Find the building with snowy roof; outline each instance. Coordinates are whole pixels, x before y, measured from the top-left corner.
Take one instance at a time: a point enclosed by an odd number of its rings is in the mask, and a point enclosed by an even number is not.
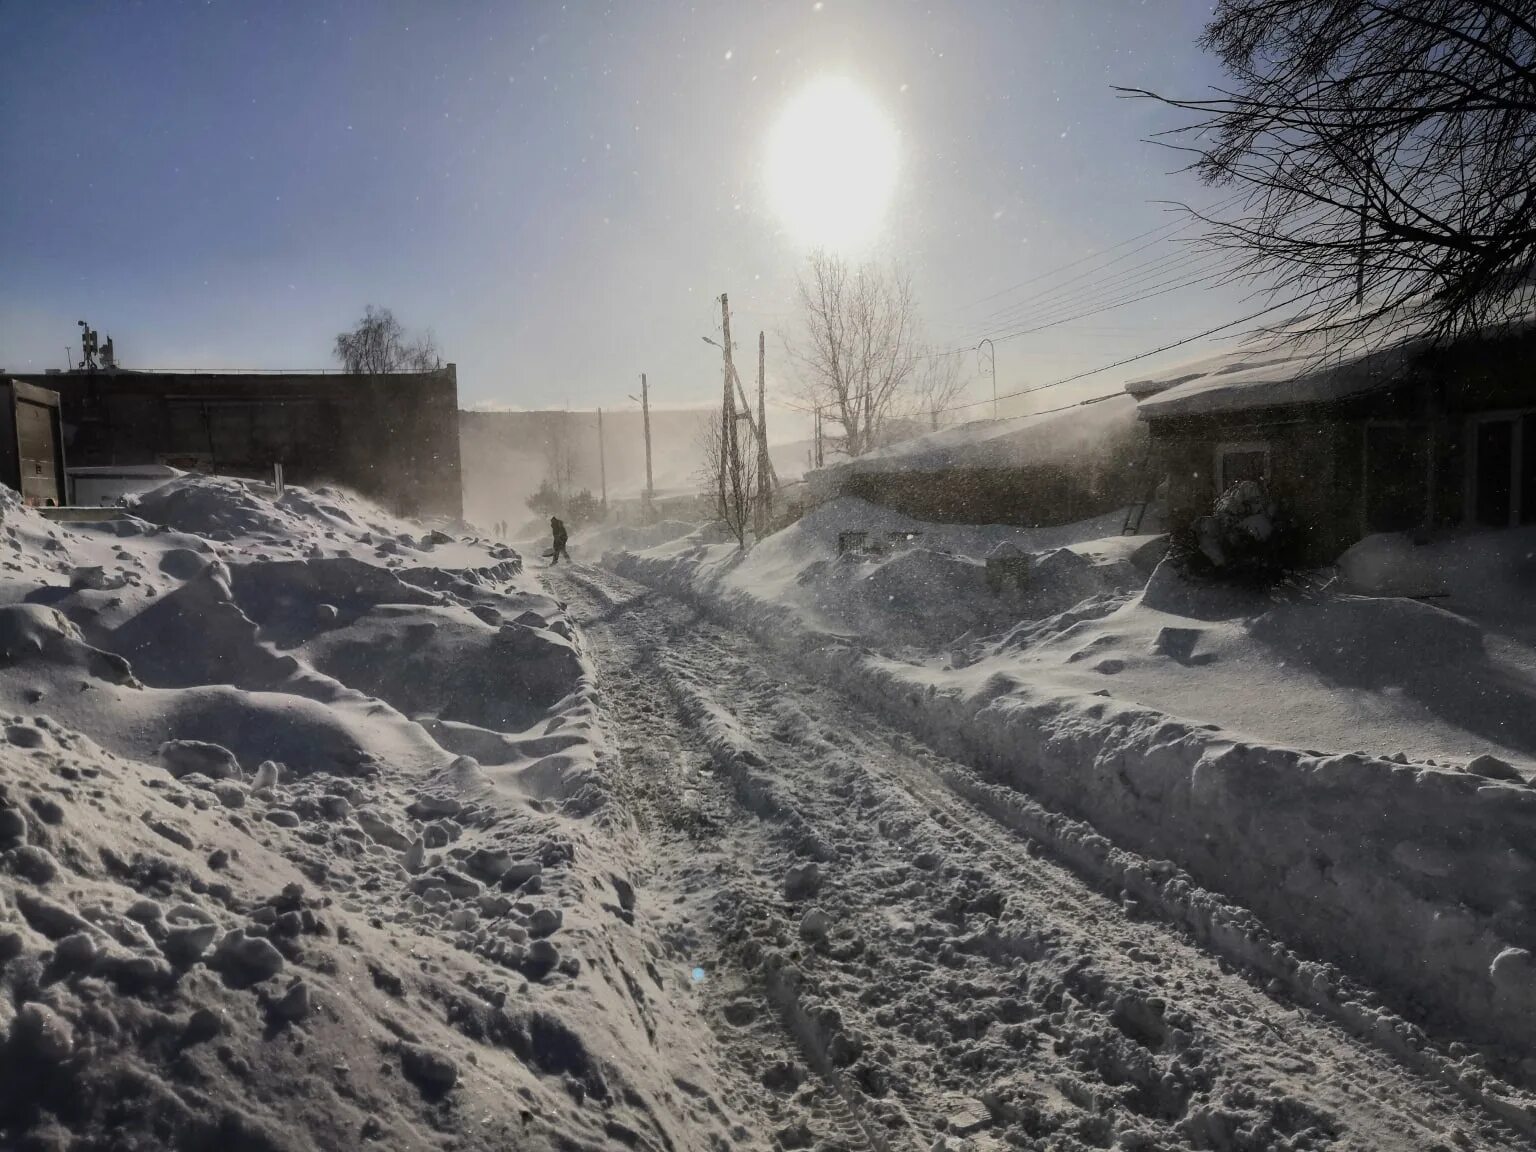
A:
[[[1210,511],[1214,498],[1238,480],[1261,479],[1295,526],[1307,561],[1327,562],[1364,535],[1380,532],[1425,533],[1463,527],[1502,527],[1536,523],[1536,326],[1501,327],[1442,347],[1414,338],[1376,349],[1327,354],[1295,344],[1247,348],[1185,365],[1126,386],[1150,432],[1152,449],[1166,477],[1168,522],[1175,529]]]
[[[1009,419],[977,421],[903,440],[852,459],[842,460],[806,477],[814,503],[841,496],[854,496],[920,520],[940,523],[1005,524],[1026,527],[1049,527],[1092,518],[1124,505],[1131,499],[1147,433],[1136,421],[1137,405],[1127,396],[1115,395],[1094,403]]]
[[[436,370],[368,375],[337,372],[197,372],[105,370],[11,375],[17,380],[57,393],[64,453],[71,468],[165,465],[188,471],[271,479],[274,464],[282,464],[285,481],[302,485],[335,484],[362,494],[399,514],[461,517],[463,506],[455,365]]]

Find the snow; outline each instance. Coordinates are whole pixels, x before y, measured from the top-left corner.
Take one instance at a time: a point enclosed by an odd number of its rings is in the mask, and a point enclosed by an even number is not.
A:
[[[1242,350],[1174,368],[1156,377],[1127,384],[1127,391],[1138,399],[1140,418],[1147,419],[1242,411],[1251,409],[1331,402],[1401,381],[1421,346],[1411,341],[1372,351],[1329,355],[1327,360],[1304,346],[1277,354],[1275,348]]]
[[[631,826],[609,783],[609,749],[581,636],[512,550],[450,529],[397,519],[352,494],[185,476],[136,497],[125,518],[53,525],[0,488],[0,1082],[0,1146],[183,1147],[228,1143],[252,1149],[437,1146],[448,1132],[456,1148],[604,1146],[620,1130],[657,1147],[716,1148],[734,1123],[717,1086],[715,1041],[696,1016],[687,950],[658,935]],[[669,1052],[665,1070],[643,1055],[655,1043]],[[673,1075],[697,1086],[698,1096],[677,1097]]]
[[[649,561],[675,569],[682,578],[716,583],[721,594],[740,594],[790,608],[807,627],[834,635],[857,636],[870,642],[947,643],[984,622],[998,626],[1032,609],[1044,613],[1067,607],[1087,595],[1130,587],[1136,580],[1133,559],[1150,538],[1106,538],[1120,529],[1124,513],[1116,512],[1080,524],[1033,529],[924,523],[853,497],[841,497],[821,505],[741,555],[733,542],[720,542],[710,526],[642,551]],[[1036,556],[1027,586],[994,593],[987,583],[985,559],[1005,545]],[[865,549],[839,554],[839,538],[862,532]]]
[[[1535,534],[1503,533],[1444,542],[1421,563],[1464,596],[1432,603],[1335,589],[1292,600],[1187,581],[1165,562],[1146,578],[1153,542],[1103,538],[1109,525],[1092,523],[1037,534],[1000,526],[927,526],[854,501],[839,499],[748,551],[685,540],[607,560],[614,569],[738,619],[888,719],[943,750],[1153,856],[1167,857],[1325,954],[1483,1034],[1508,1038],[1536,1027],[1536,983],[1514,993],[1489,975],[1506,947],[1536,949],[1532,920],[1514,912],[1525,877],[1536,876],[1536,790],[1520,785],[1536,776],[1536,647],[1530,607]],[[1029,554],[1038,592],[995,600],[986,588],[976,560],[1006,542]],[[835,536],[848,528],[918,533],[926,549],[865,561],[836,561]],[[1363,591],[1392,574],[1405,544],[1375,539],[1340,564]],[[1479,768],[1484,755],[1510,768],[1508,780]]]
[[[934,471],[955,468],[994,468],[1063,461],[1082,456],[1096,445],[1119,432],[1128,434],[1135,421],[1136,405],[1126,396],[1116,395],[1102,401],[1054,413],[1035,414],[1003,420],[981,420],[929,433],[829,466],[830,471],[874,472],[889,471]]]
[[[996,730],[1000,707],[967,716],[955,698],[926,700],[898,670],[913,668],[801,630],[788,613],[746,615],[743,601],[694,596],[707,614],[617,576],[576,566],[550,575],[594,639],[607,704],[630,742],[626,765],[642,809],[654,813],[653,845],[670,860],[681,905],[708,908],[701,975],[730,1056],[759,1082],[757,1128],[787,1147],[978,1147],[1413,1148],[1509,1140],[1495,1126],[1457,1137],[1456,1095],[1530,1135],[1532,1098],[1498,1081],[1530,1051],[1522,1036],[1505,1048],[1450,1056],[1337,967],[1292,950],[1266,925],[1165,859],[1139,855],[1086,824],[1042,805],[974,746],[952,760],[932,749],[979,736],[1000,764],[1007,755],[1057,771],[1061,742],[1040,740],[1041,708]],[[1165,748],[1143,769],[1133,742],[1120,754],[1064,765],[1061,792],[1089,790],[1100,799],[1122,775],[1152,786],[1175,760]],[[1519,994],[1529,953],[1498,950],[1480,981]],[[1203,787],[1219,801],[1242,784],[1238,756],[1202,764]],[[1078,717],[1083,752],[1103,728],[1104,712]],[[1156,827],[1167,788],[1134,814],[1139,824]],[[1172,839],[1189,836],[1189,812],[1172,796]],[[1245,836],[1263,830],[1228,802],[1216,822],[1238,816]],[[1437,945],[1415,940],[1410,951],[1433,966]],[[745,620],[770,644],[751,644],[735,625]],[[955,706],[954,724],[933,725],[935,708]],[[1345,883],[1351,862],[1341,860],[1333,879]],[[1436,869],[1446,854],[1416,859]]]

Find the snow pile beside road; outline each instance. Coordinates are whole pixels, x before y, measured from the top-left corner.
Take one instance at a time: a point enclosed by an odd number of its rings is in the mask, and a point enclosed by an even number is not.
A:
[[[538,588],[512,551],[423,529],[342,494],[291,489],[280,499],[237,482],[190,478],[145,495],[130,519],[55,526],[0,494],[0,1084],[0,1145],[7,1147],[235,1147],[262,1151],[319,1147],[716,1147],[728,1130],[706,1031],[695,1020],[686,958],[649,925],[627,817],[605,784],[606,750],[588,664],[562,607]],[[672,1074],[696,1089],[679,1097]]]
[[[670,542],[699,531],[699,523],[679,520],[662,520],[648,525],[604,525],[579,530],[573,537],[573,543],[588,555],[599,556],[610,550],[641,550]]]
[[[637,553],[648,567],[668,570],[673,581],[783,606],[804,626],[832,634],[855,635],[871,643],[945,644],[964,634],[996,630],[1024,617],[1037,617],[1061,610],[1093,593],[1126,592],[1146,579],[1139,553],[1153,538],[1107,536],[1118,531],[1123,517],[1118,513],[1073,525],[1040,529],[924,523],[850,496],[822,504],[796,523],[756,544],[744,554],[708,527]],[[1030,572],[1022,585],[1012,581],[995,588],[987,582],[985,559],[1002,549],[1025,556]]]
[[[1512,639],[1487,636],[1475,621],[1410,601],[1341,599],[1286,604],[1241,592],[1186,583],[1169,565],[1159,566],[1143,595],[1098,594],[937,655],[876,656],[817,626],[791,582],[766,580],[756,552],[783,557],[806,545],[776,536],[733,565],[726,551],[701,546],[610,557],[614,569],[710,607],[793,651],[800,662],[946,753],[1095,826],[1129,848],[1174,860],[1204,884],[1245,904],[1292,939],[1391,990],[1399,1004],[1482,1037],[1520,1046],[1536,1027],[1536,919],[1530,915],[1529,886],[1536,874],[1536,790],[1522,785],[1536,750],[1536,659]]]
[[[395,567],[429,563],[439,567],[459,567],[485,563],[485,542],[458,534],[459,525],[441,523],[429,526],[396,517],[358,496],[330,486],[311,490],[289,485],[279,497],[270,486],[238,479],[191,476],[175,480],[130,499],[127,509],[141,520],[213,541],[237,544],[245,555],[266,559],[284,555],[349,556]],[[515,551],[490,544],[489,551],[495,558],[516,560]],[[463,547],[472,543],[479,553]]]

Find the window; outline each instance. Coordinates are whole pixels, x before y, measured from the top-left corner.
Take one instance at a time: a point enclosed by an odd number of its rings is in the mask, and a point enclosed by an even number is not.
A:
[[[1221,444],[1217,449],[1214,473],[1218,495],[1237,483],[1248,479],[1266,483],[1269,479],[1269,446],[1263,443]]]
[[[1536,411],[1489,413],[1473,419],[1469,441],[1472,451],[1468,507],[1469,517],[1474,523],[1495,527],[1536,523]]]

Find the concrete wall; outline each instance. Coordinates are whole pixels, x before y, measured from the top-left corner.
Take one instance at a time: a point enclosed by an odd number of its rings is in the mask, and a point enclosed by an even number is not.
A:
[[[435,371],[374,376],[331,374],[92,372],[18,377],[60,393],[67,458],[75,466],[165,463],[231,475],[268,477],[275,462],[282,462],[286,481],[306,486],[333,483],[356,491],[399,513],[462,516],[463,506],[455,365]]]

